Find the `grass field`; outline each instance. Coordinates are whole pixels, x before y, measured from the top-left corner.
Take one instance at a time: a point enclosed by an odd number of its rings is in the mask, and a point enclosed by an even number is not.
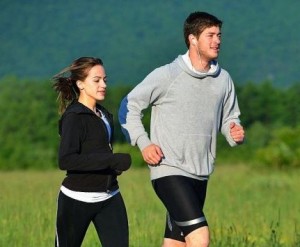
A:
[[[265,247],[295,247],[300,246],[300,171],[277,171],[265,170],[257,172],[257,168],[249,166],[225,166],[217,165],[216,170],[209,183],[205,212],[210,225],[211,233],[211,247],[229,247],[233,246],[240,247],[250,246]],[[14,171],[12,172],[0,172],[0,246],[12,247],[17,246],[35,247],[54,246],[56,199],[60,183],[65,174],[60,171]],[[165,211],[152,189],[149,179],[148,169],[133,169],[123,174],[119,179],[122,193],[127,206],[130,228],[130,247],[160,247],[164,229]],[[82,246],[87,247],[99,246],[99,242],[93,226],[91,225]]]

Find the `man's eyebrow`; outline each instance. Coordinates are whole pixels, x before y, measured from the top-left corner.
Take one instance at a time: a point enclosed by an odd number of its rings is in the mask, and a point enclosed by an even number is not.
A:
[[[212,31],[207,33],[208,34],[214,34],[221,35],[223,33],[219,32],[215,32]]]

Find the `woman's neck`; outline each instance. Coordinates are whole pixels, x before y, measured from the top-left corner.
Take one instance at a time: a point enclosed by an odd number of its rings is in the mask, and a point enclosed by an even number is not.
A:
[[[89,100],[83,97],[79,97],[78,100],[78,102],[84,105],[91,110],[96,113],[96,101]]]

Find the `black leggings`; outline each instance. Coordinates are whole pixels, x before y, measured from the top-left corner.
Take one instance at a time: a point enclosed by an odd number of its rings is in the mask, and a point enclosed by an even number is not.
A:
[[[207,180],[202,181],[182,176],[167,176],[152,181],[154,189],[156,193],[165,206],[168,212],[167,216],[165,232],[165,238],[170,238],[184,242],[185,238],[184,237],[194,230],[208,225],[203,212],[203,208],[206,196]]]
[[[106,201],[94,203],[87,203],[72,199],[60,192],[58,198],[55,246],[64,247],[80,247],[90,223],[93,222],[103,247],[129,247],[129,238],[127,212],[121,194],[118,193]]]

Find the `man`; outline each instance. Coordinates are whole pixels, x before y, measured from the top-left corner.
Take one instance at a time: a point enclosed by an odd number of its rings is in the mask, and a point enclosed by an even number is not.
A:
[[[216,152],[217,134],[220,130],[232,147],[242,143],[244,139],[244,131],[239,119],[240,112],[232,80],[228,72],[221,68],[216,60],[220,49],[222,22],[214,16],[204,12],[196,12],[189,15],[184,24],[184,37],[188,50],[186,54],[180,55],[171,63],[154,70],[123,99],[119,112],[119,119],[124,133],[132,145],[137,145],[141,151],[144,159],[150,166],[152,184],[156,193],[168,211],[163,247],[179,247],[209,246],[209,232],[208,225],[203,212],[203,206],[205,201],[207,181],[213,171]],[[151,118],[151,139],[147,134],[142,123],[142,111],[151,105],[152,109]]]

